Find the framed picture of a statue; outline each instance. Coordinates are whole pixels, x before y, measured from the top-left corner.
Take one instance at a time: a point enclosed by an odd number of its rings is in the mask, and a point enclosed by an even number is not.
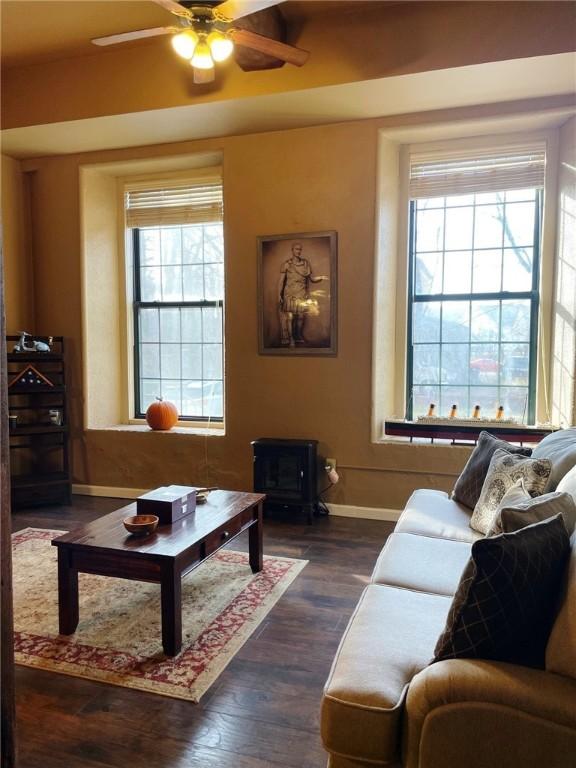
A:
[[[337,234],[334,230],[324,232],[263,236],[258,238],[258,296],[259,354],[275,355],[337,355]]]

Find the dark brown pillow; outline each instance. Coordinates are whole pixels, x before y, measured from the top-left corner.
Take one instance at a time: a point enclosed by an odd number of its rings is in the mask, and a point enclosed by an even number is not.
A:
[[[526,500],[516,505],[502,504],[488,535],[496,535],[502,533],[510,533],[530,525],[555,516],[560,513],[570,537],[576,526],[576,505],[571,495],[567,493],[552,492]]]
[[[555,609],[570,551],[570,542],[562,517],[558,515],[515,532],[477,540],[472,546],[471,558],[463,573],[449,612],[445,628],[436,645],[434,661],[452,658],[478,658],[502,661],[543,668],[547,640],[555,615]]]
[[[531,456],[532,449],[515,446],[505,441],[495,437],[486,431],[482,431],[479,436],[478,441],[455,485],[452,495],[454,500],[467,506],[473,510],[476,505],[481,493],[484,481],[494,452],[499,449],[504,450],[512,454],[518,454],[527,457]]]

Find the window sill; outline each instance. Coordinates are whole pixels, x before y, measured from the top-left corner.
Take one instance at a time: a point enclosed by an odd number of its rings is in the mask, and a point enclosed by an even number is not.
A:
[[[225,430],[223,425],[206,427],[202,427],[195,424],[188,426],[177,425],[168,430],[152,430],[146,423],[131,423],[127,424],[112,425],[104,427],[91,427],[88,431],[130,432],[143,433],[150,433],[162,435],[174,434],[191,436],[196,435],[211,437],[225,437]]]
[[[409,437],[389,436],[383,436],[374,442],[378,445],[392,445],[413,446],[433,448],[452,448],[456,447],[473,448],[476,441],[471,440],[470,442],[458,441],[454,443],[449,439],[434,438],[432,443],[430,438],[414,437],[411,440]]]
[[[469,446],[474,447],[482,431],[487,431],[499,438],[514,444],[530,444],[537,443],[545,437],[555,431],[555,427],[549,424],[542,424],[530,426],[515,423],[479,422],[478,424],[472,423],[472,419],[464,422],[451,422],[447,419],[431,422],[404,421],[397,419],[385,420],[384,427],[384,433],[377,442],[382,442],[400,444],[423,444]]]

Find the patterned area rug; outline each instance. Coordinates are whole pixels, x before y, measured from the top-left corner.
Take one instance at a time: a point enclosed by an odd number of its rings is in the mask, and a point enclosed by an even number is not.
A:
[[[176,658],[168,658],[161,652],[160,585],[85,574],[79,574],[80,622],[74,635],[67,637],[58,635],[57,552],[49,541],[63,532],[28,528],[13,535],[14,607],[16,663],[24,665],[197,702],[308,562],[303,560],[264,556],[264,570],[254,576],[249,567],[247,554],[223,549],[183,579],[182,589],[183,621],[183,650]]]

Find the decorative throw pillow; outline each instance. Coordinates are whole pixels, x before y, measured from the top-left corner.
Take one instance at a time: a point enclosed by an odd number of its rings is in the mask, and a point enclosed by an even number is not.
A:
[[[454,487],[452,497],[456,501],[474,509],[478,501],[489,466],[494,452],[499,449],[515,454],[527,457],[531,456],[531,449],[518,447],[496,437],[483,430],[479,435],[477,443]]]
[[[569,536],[573,533],[576,523],[576,505],[571,495],[566,493],[552,492],[525,501],[515,506],[501,504],[491,529],[488,535],[496,535],[502,533],[510,533],[560,514],[565,525]]]
[[[515,482],[513,486],[507,490],[500,503],[500,508],[506,506],[510,507],[515,506],[531,499],[532,497],[528,492],[525,487],[523,478],[522,478]]]
[[[507,490],[498,506],[493,519],[491,527],[486,535],[496,535],[502,533],[502,529],[498,527],[501,513],[504,508],[510,508],[518,506],[532,498],[526,490],[522,478]]]
[[[521,479],[525,489],[532,497],[542,494],[546,485],[551,469],[551,462],[545,459],[537,460],[507,453],[498,449],[492,457],[483,487],[470,521],[470,527],[486,535],[491,528],[499,506],[506,492]]]
[[[478,540],[472,544],[471,558],[462,575],[448,615],[446,625],[436,644],[434,661],[452,658],[479,658],[504,661],[531,666],[543,667],[545,651],[570,550],[569,538],[561,516],[557,516],[512,533]]]

